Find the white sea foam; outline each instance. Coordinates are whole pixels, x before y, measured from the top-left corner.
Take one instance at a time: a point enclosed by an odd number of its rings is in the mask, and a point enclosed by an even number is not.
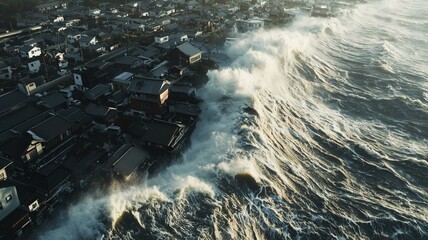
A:
[[[392,149],[396,149],[397,154],[414,151],[420,153],[428,151],[427,146],[417,140],[409,140],[409,135],[376,121],[351,117],[339,108],[330,106],[327,99],[338,93],[349,92],[349,97],[353,96],[363,102],[374,95],[369,92],[362,96],[358,84],[350,82],[348,71],[341,69],[330,56],[335,54],[337,42],[343,44],[351,59],[359,57],[351,48],[355,45],[366,51],[373,50],[372,45],[383,46],[388,55],[403,57],[399,47],[383,41],[382,37],[364,36],[365,30],[378,28],[378,7],[388,5],[388,10],[397,10],[402,4],[398,1],[360,5],[341,19],[322,19],[299,16],[288,28],[249,33],[243,35],[226,51],[233,60],[230,66],[208,72],[209,81],[198,94],[203,100],[201,118],[191,139],[192,145],[182,156],[182,160],[164,169],[155,177],[147,181],[147,185],[113,189],[107,196],[90,196],[71,207],[61,226],[42,234],[42,239],[89,238],[98,236],[114,228],[124,212],[131,212],[141,226],[149,227],[138,212],[139,205],[155,202],[173,206],[165,221],[169,228],[162,229],[162,223],[155,224],[156,231],[170,237],[180,231],[188,231],[187,226],[177,226],[173,218],[186,218],[185,201],[193,192],[219,202],[211,214],[214,235],[218,238],[241,238],[247,235],[262,238],[267,230],[274,236],[290,236],[292,231],[302,234],[318,232],[312,221],[321,221],[325,224],[334,224],[324,214],[331,210],[353,225],[363,222],[347,215],[347,201],[374,205],[361,214],[367,217],[374,216],[377,208],[382,207],[417,220],[426,218],[423,211],[416,211],[409,207],[398,208],[385,201],[385,196],[377,195],[353,167],[363,164],[366,168],[387,171],[412,188],[418,194],[426,197],[426,191],[413,185],[406,175],[400,173],[390,160],[394,158]],[[232,178],[239,174],[250,175],[263,189],[259,191],[260,198],[244,196],[223,196],[216,185],[219,176]],[[242,129],[259,135],[249,140],[256,150],[244,150],[239,147]],[[248,106],[253,107],[258,114],[253,125],[243,126],[243,108]],[[333,233],[329,236],[354,236],[353,227],[342,226],[341,234]],[[422,165],[423,160],[411,155],[408,160]],[[367,154],[352,152],[352,146],[358,147]],[[392,61],[385,68],[395,69],[397,62]],[[340,164],[329,160],[327,156],[335,156]],[[342,188],[333,181],[335,177],[340,178]],[[363,176],[378,177],[372,171]],[[105,216],[111,225],[99,219]],[[272,188],[273,193],[260,194]],[[183,220],[183,225],[196,224]],[[428,101],[428,96],[425,92],[423,100]],[[208,231],[200,231],[204,237]]]

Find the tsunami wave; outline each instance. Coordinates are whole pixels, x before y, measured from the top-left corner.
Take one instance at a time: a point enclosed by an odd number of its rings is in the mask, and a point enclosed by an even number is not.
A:
[[[358,5],[336,18],[322,19],[299,15],[291,25],[284,28],[247,33],[240,36],[236,42],[226,50],[232,61],[228,66],[208,72],[209,82],[197,93],[203,99],[201,118],[191,139],[191,145],[183,154],[180,160],[146,181],[144,185],[135,185],[125,189],[114,185],[109,191],[96,191],[73,205],[40,235],[40,239],[282,239],[309,238],[326,239],[337,238],[426,238],[428,234],[428,75],[428,19],[423,9],[428,9],[427,3],[421,0],[385,0]]]

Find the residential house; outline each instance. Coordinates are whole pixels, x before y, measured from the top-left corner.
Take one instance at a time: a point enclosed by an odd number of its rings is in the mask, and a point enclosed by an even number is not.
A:
[[[67,120],[59,115],[52,115],[50,118],[44,121],[29,129],[27,133],[31,135],[33,140],[41,143],[43,149],[36,149],[39,156],[40,150],[47,149],[51,149],[57,147],[59,143],[63,142],[71,137],[72,131],[71,132],[72,124]]]
[[[62,201],[65,194],[69,193],[73,190],[71,181],[70,180],[72,174],[71,170],[65,167],[55,163],[50,164],[46,165],[29,175],[31,180],[28,184],[35,188],[35,191],[39,194],[46,197],[45,204],[49,207],[49,211],[52,211],[58,203]]]
[[[147,161],[149,157],[148,153],[140,147],[129,145],[124,145],[114,153],[109,160],[113,173],[118,177],[126,182],[138,180],[141,176],[143,174],[147,173],[147,169],[141,169],[141,167],[145,162],[147,165]]]
[[[107,100],[107,97],[111,94],[110,87],[110,86],[103,84],[97,84],[97,85],[87,91],[86,91],[84,95],[87,100],[94,103],[99,103]]]
[[[67,100],[57,91],[53,91],[46,95],[42,96],[38,102],[37,103],[38,106],[42,106],[46,108],[47,109],[59,110],[60,109],[65,108],[69,105],[67,105]]]
[[[143,60],[143,65],[145,66],[149,66],[153,64],[153,63],[157,61],[157,57],[159,53],[159,50],[156,48],[152,46],[147,46],[149,47],[145,47],[139,52],[137,57]]]
[[[126,70],[130,69],[134,69],[142,66],[143,65],[143,61],[137,57],[127,55],[129,56],[123,56],[116,59],[115,62],[118,65],[126,69]]]
[[[198,105],[185,102],[175,102],[169,106],[169,111],[182,119],[188,117],[197,118],[199,115],[201,111]]]
[[[12,71],[11,66],[2,61],[0,61],[0,80],[11,80],[12,78]]]
[[[92,68],[86,67],[82,67],[84,68],[80,68],[73,70],[73,75],[74,83],[78,89],[82,90],[86,90],[93,87],[97,84],[97,81],[93,77],[97,69],[96,67]]]
[[[98,40],[96,36],[81,35],[83,36],[80,39],[79,44],[80,42],[80,47],[81,47],[85,48],[91,46],[89,45],[94,45],[98,43]]]
[[[116,109],[114,108],[100,105],[92,104],[94,103],[90,103],[86,106],[85,111],[85,113],[95,119],[95,124],[99,126],[102,126],[103,129],[115,121],[118,113]]]
[[[72,42],[74,43],[69,43],[67,44],[66,53],[79,54],[80,54],[80,46],[79,42]]]
[[[67,36],[67,42],[69,43],[73,43],[77,42],[81,39],[82,35],[80,32],[74,31],[70,31],[68,35]]]
[[[18,90],[27,95],[27,96],[31,95],[37,91],[37,88],[41,86],[46,83],[45,79],[43,77],[29,78],[31,77],[27,77],[20,79],[18,82]]]
[[[130,82],[134,76],[132,73],[128,72],[123,72],[115,77],[112,81],[112,86],[114,91],[117,91],[122,90],[126,91],[130,83]]]
[[[189,99],[194,97],[196,93],[196,88],[189,84],[172,84],[170,88],[170,99],[174,101],[188,101]]]
[[[41,63],[39,59],[30,59],[27,61],[23,61],[26,62],[26,67],[27,67],[30,74],[35,74],[39,72],[41,67]]]
[[[19,169],[21,171],[25,171],[28,167],[28,163],[33,161],[37,158],[43,153],[43,147],[41,142],[37,141],[32,141],[31,136],[25,135],[16,135],[9,139],[5,142],[0,145],[0,151],[3,157],[13,162],[15,169]]]
[[[165,77],[168,73],[168,68],[167,63],[168,65],[168,61],[163,61],[163,62],[157,65],[153,68],[150,71],[151,76],[155,78],[160,79],[165,78]]]
[[[166,104],[168,99],[170,83],[165,80],[154,79],[144,78],[133,78],[128,88],[128,91],[130,95],[130,99],[131,107],[132,111],[139,113],[143,113],[155,115],[159,115],[163,114],[166,110]]]
[[[155,36],[155,42],[159,44],[165,43],[169,41],[169,35],[158,35],[160,36]]]
[[[186,133],[186,126],[176,123],[160,120],[155,119],[151,122],[143,136],[143,140],[144,144],[148,147],[164,150],[172,152],[178,149],[181,145],[185,139]]]
[[[237,29],[242,32],[253,31],[260,29],[262,29],[264,26],[264,21],[261,19],[257,18],[254,18],[250,19],[238,19],[236,22]]]
[[[21,208],[29,214],[31,219],[37,224],[39,224],[44,220],[43,211],[42,211],[44,203],[45,197],[41,196],[41,195],[36,193],[35,189],[31,187],[23,185],[24,184],[17,183],[16,186],[17,191],[21,206]]]
[[[168,54],[170,58],[169,58],[171,63],[174,64],[190,65],[195,63],[201,60],[202,56],[202,54],[201,50],[195,47],[191,44],[187,42],[178,46],[169,53]]]
[[[20,49],[20,54],[22,58],[30,59],[41,55],[41,49],[38,47],[34,47],[27,45],[23,45]]]
[[[85,114],[80,108],[76,107],[69,107],[71,108],[61,109],[57,111],[58,115],[59,115],[66,119],[72,124],[72,129],[71,127],[72,132],[77,134],[82,133],[83,133],[89,128],[91,124],[92,118]]]
[[[32,222],[29,216],[24,210],[20,209],[20,201],[15,184],[6,181],[2,181],[0,184],[0,238],[5,239],[15,239],[21,235],[23,230]]]

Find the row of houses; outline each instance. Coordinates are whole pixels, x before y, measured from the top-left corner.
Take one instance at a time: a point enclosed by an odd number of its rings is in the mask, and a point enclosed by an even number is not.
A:
[[[236,4],[210,4],[194,1],[141,1],[129,2],[125,5],[103,2],[95,9],[84,8],[82,1],[63,0],[39,5],[20,24],[24,26],[42,25],[40,32],[10,38],[0,42],[3,49],[0,59],[0,197],[0,238],[9,239],[21,236],[26,230],[39,225],[63,202],[68,200],[69,196],[92,185],[108,183],[112,178],[125,183],[135,181],[146,175],[153,164],[155,155],[179,152],[188,141],[200,114],[194,81],[204,77],[204,73],[198,75],[198,69],[224,58],[218,50],[223,43],[210,40],[218,36],[223,39],[236,23],[242,23],[246,31],[263,27],[266,18],[252,19],[272,10],[263,9],[263,4],[258,1],[253,9],[244,9]]]
[[[151,43],[143,46],[137,42],[97,54],[90,60],[75,58],[85,50],[102,42],[99,29],[86,30],[70,27],[58,34],[46,32],[36,35],[32,35],[16,44],[11,40],[8,53],[0,62],[2,80],[14,85],[14,91],[3,87],[4,94],[0,96],[0,227],[0,236],[6,239],[22,236],[26,231],[43,223],[45,219],[55,212],[58,206],[72,195],[101,179],[118,179],[125,182],[136,181],[147,172],[152,164],[151,155],[177,151],[185,144],[195,126],[200,110],[194,97],[196,89],[185,78],[191,74],[190,66],[202,61],[202,51],[194,45],[188,35],[174,32],[150,35]],[[52,84],[62,78],[67,79],[59,84]],[[58,73],[61,69],[65,71],[64,77]]]

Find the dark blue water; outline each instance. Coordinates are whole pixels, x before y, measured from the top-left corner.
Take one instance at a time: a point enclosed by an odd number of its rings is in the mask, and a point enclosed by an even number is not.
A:
[[[169,167],[145,184],[126,188],[112,186],[110,193],[99,192],[85,198],[70,208],[57,224],[42,234],[41,239],[311,239],[428,239],[428,2],[424,0],[382,0],[361,4],[343,12],[341,16],[327,19],[311,18],[302,12],[289,27],[244,34],[226,51],[233,60],[230,65],[209,73],[210,82],[198,93],[204,100],[201,119],[192,138],[192,145],[183,155],[182,161]]]

